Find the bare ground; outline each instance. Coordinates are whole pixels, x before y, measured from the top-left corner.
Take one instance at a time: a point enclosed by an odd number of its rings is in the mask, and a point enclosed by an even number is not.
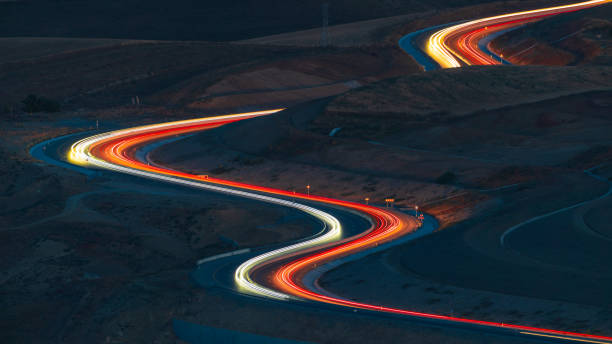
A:
[[[104,176],[92,179],[65,170],[33,162],[26,150],[36,142],[66,133],[91,129],[99,118],[104,129],[189,117],[211,112],[293,104],[339,93],[389,77],[403,76],[350,92],[332,102],[296,108],[283,115],[238,124],[163,147],[152,154],[157,161],[179,168],[262,185],[301,190],[309,183],[314,193],[358,201],[368,196],[376,204],[386,197],[395,197],[399,208],[418,203],[440,219],[443,230],[431,237],[359,262],[376,276],[357,277],[351,265],[332,272],[328,287],[343,294],[376,302],[399,302],[426,310],[470,316],[609,334],[609,308],[578,297],[586,290],[597,296],[610,289],[605,278],[593,289],[577,280],[548,294],[547,284],[564,285],[581,268],[592,279],[594,270],[609,275],[606,267],[589,268],[591,233],[557,218],[541,233],[538,228],[525,228],[506,251],[498,248],[499,233],[524,218],[600,194],[606,184],[585,175],[582,170],[610,160],[609,123],[609,69],[600,67],[560,69],[532,68],[471,69],[412,75],[418,68],[394,46],[401,29],[387,36],[395,48],[315,49],[185,42],[135,42],[125,45],[71,42],[53,51],[39,41],[2,43],[23,49],[0,66],[2,103],[15,108],[2,110],[1,170],[3,181],[0,220],[3,254],[2,282],[3,334],[10,342],[176,342],[170,323],[173,318],[253,333],[320,342],[405,341],[473,343],[506,342],[504,339],[407,323],[282,306],[229,297],[218,290],[199,289],[188,280],[195,259],[241,247],[279,242],[308,234],[307,220],[265,205],[254,205],[157,187],[160,194],[137,197],[124,193],[153,191],[153,187],[134,180]],[[497,11],[502,6],[526,5],[517,1],[446,11],[408,23],[403,29]],[[17,103],[30,92],[60,100],[66,111],[55,114],[24,114]],[[601,202],[569,220],[606,235],[607,203]],[[566,237],[539,250],[527,244],[533,237],[543,246],[552,234]],[[145,104],[125,106],[137,94]],[[576,251],[562,261],[554,258],[570,249]],[[602,260],[608,250],[596,250]],[[333,138],[329,132],[340,127]]]
[[[596,166],[601,166],[592,172],[609,179],[610,143],[609,130],[610,120],[608,104],[610,91],[585,93],[535,103],[479,112],[447,122],[434,123],[423,120],[419,130],[406,137],[392,135],[388,140],[398,147],[408,146],[439,153],[460,154],[467,158],[493,160],[505,166],[479,182],[494,188],[487,192],[491,206],[471,215],[469,219],[431,236],[336,269],[323,277],[322,282],[331,292],[358,300],[389,305],[400,304],[410,309],[499,321],[609,335],[612,331],[611,303],[609,299],[610,273],[608,264],[602,263],[609,260],[610,241],[605,239],[610,215],[605,215],[606,199],[528,225],[509,236],[506,249],[500,246],[500,237],[504,231],[523,220],[605,194],[610,186],[603,181],[589,176],[582,170]],[[501,185],[513,186],[496,190]]]

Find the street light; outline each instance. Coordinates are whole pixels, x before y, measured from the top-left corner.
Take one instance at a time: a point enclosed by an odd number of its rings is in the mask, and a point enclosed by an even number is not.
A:
[[[366,203],[367,206],[370,199],[369,198],[369,197],[368,197],[364,198],[364,199]]]
[[[308,185],[306,186],[307,190],[307,194],[309,197],[310,193],[310,185]]]
[[[418,217],[418,207],[419,209],[418,205],[415,205],[414,209],[415,207],[415,217],[419,218]]]

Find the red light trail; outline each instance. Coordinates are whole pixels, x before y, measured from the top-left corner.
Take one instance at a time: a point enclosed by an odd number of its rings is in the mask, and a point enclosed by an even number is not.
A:
[[[85,164],[153,179],[216,191],[296,208],[318,218],[325,224],[327,231],[317,237],[256,256],[243,263],[235,271],[235,281],[245,292],[282,300],[307,300],[347,307],[461,324],[480,326],[485,328],[511,331],[515,334],[592,343],[612,343],[612,337],[508,324],[419,312],[358,302],[322,294],[304,287],[301,278],[314,268],[338,259],[396,239],[416,229],[420,221],[378,207],[319,196],[288,191],[192,174],[157,166],[152,166],[135,158],[136,152],[140,147],[171,136],[193,133],[214,128],[237,121],[277,113],[280,109],[260,112],[213,117],[145,126],[111,132],[84,139],[74,144],[71,149],[70,158],[74,163]],[[548,16],[590,7],[609,2],[600,0],[538,10],[521,12],[481,19],[453,26],[436,32],[429,38],[428,53],[443,67],[461,67],[460,59],[464,64],[497,64],[501,63],[478,48],[479,41],[487,35]],[[331,215],[318,209],[286,199],[297,199],[340,207],[359,213],[372,221],[372,227],[362,233],[349,238],[341,239],[341,224]],[[271,285],[260,285],[250,277],[254,271],[281,261],[288,261],[274,270]]]
[[[396,314],[419,318],[482,326],[492,328],[511,330],[524,335],[547,336],[594,343],[606,343],[612,341],[612,337],[601,336],[517,325],[499,323],[420,312],[356,302],[341,298],[328,296],[305,288],[301,285],[300,278],[315,267],[337,259],[395,239],[416,229],[418,223],[417,219],[401,217],[390,211],[372,206],[324,197],[208,177],[204,178],[200,176],[157,166],[152,166],[136,159],[135,154],[139,147],[172,136],[196,132],[213,128],[236,121],[274,113],[279,110],[249,114],[240,114],[153,125],[116,131],[87,138],[76,143],[72,147],[70,157],[72,161],[118,171],[171,182],[189,181],[190,185],[213,185],[254,192],[300,199],[347,208],[360,212],[371,219],[374,226],[360,235],[342,240],[335,234],[324,242],[300,243],[293,245],[292,250],[281,250],[276,254],[264,254],[251,259],[252,264],[243,264],[236,272],[236,283],[244,283],[247,292],[279,299],[303,299],[353,308]],[[289,262],[283,265],[274,272],[273,288],[258,285],[249,278],[252,271],[282,259],[300,254],[301,258]],[[334,225],[334,217],[322,219]],[[316,210],[306,210],[317,216],[325,215],[316,214]],[[297,204],[285,200],[286,204]],[[222,188],[215,191],[231,190]]]
[[[493,33],[505,30],[550,16],[584,9],[612,2],[612,0],[594,0],[572,4],[545,8],[534,10],[511,13],[474,20],[451,26],[435,32],[428,39],[425,52],[443,68],[453,68],[465,65],[485,65],[502,64],[498,59],[493,58],[479,48],[478,44],[481,39]]]

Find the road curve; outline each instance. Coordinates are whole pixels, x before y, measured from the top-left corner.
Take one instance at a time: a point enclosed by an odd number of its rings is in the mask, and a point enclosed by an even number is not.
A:
[[[241,292],[272,299],[292,302],[307,301],[389,314],[430,321],[446,325],[457,325],[490,331],[505,335],[559,341],[571,341],[589,343],[612,343],[612,337],[485,321],[420,312],[358,302],[330,294],[303,281],[317,268],[395,240],[418,229],[419,223],[415,218],[372,206],[324,197],[293,192],[187,173],[159,166],[149,165],[138,153],[143,146],[173,137],[211,129],[234,122],[277,113],[281,109],[203,118],[149,125],[103,133],[80,140],[73,144],[69,153],[69,162],[86,167],[94,167],[209,191],[213,191],[293,208],[319,219],[325,228],[314,237],[257,255],[240,264],[234,271],[234,279]],[[594,0],[570,5],[513,13],[455,24],[434,32],[427,40],[425,53],[440,66],[446,68],[477,64],[497,64],[505,62],[502,57],[494,57],[483,42],[487,37],[548,16],[604,4],[612,0]],[[339,207],[364,217],[371,223],[370,228],[356,235],[346,238],[340,221],[331,214],[312,205],[318,203]],[[272,270],[270,278],[255,278],[255,271]],[[414,35],[404,41],[409,43],[414,39]],[[416,60],[425,61],[422,55]]]
[[[426,38],[423,52],[441,68],[454,68],[469,65],[494,65],[508,63],[503,56],[498,56],[490,50],[488,43],[481,44],[486,38],[518,27],[527,23],[539,20],[549,16],[590,8],[612,2],[612,0],[593,0],[566,5],[550,7],[540,9],[510,13],[454,24],[436,31],[437,27],[421,30],[420,32],[434,32]],[[406,35],[400,42],[400,46],[403,46],[405,51],[411,55],[428,70],[432,69],[428,61],[420,62],[424,60],[421,53],[415,53],[415,47],[406,44],[407,39],[414,40],[413,34]]]
[[[292,192],[186,173],[162,167],[150,165],[136,157],[138,149],[145,145],[174,136],[215,128],[228,123],[276,113],[281,110],[271,110],[251,113],[229,115],[150,125],[104,133],[83,139],[73,144],[69,153],[69,160],[75,164],[96,167],[201,189],[224,193],[294,208],[316,217],[324,224],[325,228],[318,236],[253,257],[240,265],[235,271],[235,281],[241,291],[263,297],[286,301],[306,300],[403,316],[450,324],[481,328],[515,336],[544,337],[552,339],[580,341],[594,343],[612,343],[612,337],[601,336],[460,318],[356,302],[309,289],[302,281],[305,275],[317,267],[341,258],[396,239],[415,230],[419,224],[416,219],[372,206],[323,197]],[[342,225],[334,216],[315,207],[296,202],[292,199],[300,199],[312,203],[321,203],[347,209],[369,219],[372,224],[371,228],[353,237],[342,239]],[[274,270],[272,283],[253,280],[253,272],[282,261],[282,265]]]
[[[572,205],[561,208],[544,214],[536,216],[513,226],[504,231],[500,237],[500,246],[506,248],[506,238],[511,234],[522,227],[526,225],[549,217],[558,214],[592,203],[610,196],[612,193],[612,182],[605,178],[597,175],[591,172],[600,166],[600,165],[591,168],[583,171],[588,175],[594,178],[608,183],[608,190],[603,194],[592,199],[587,200],[576,203]],[[605,240],[609,240],[608,238],[599,236],[601,238]],[[597,236],[597,233],[590,233]]]
[[[69,160],[77,164],[94,166],[115,171],[186,185],[287,206],[302,210],[319,219],[326,227],[325,233],[320,236],[257,256],[242,264],[236,271],[235,278],[239,286],[249,292],[279,299],[288,299],[292,297],[264,287],[252,281],[250,277],[251,271],[265,264],[298,252],[304,254],[308,248],[322,249],[325,244],[338,241],[343,231],[338,220],[329,214],[305,205],[283,199],[263,195],[269,194],[324,203],[352,209],[378,225],[362,235],[366,236],[372,232],[376,232],[378,238],[382,240],[390,232],[396,235],[415,228],[415,222],[401,220],[392,213],[375,207],[317,196],[291,192],[185,173],[149,165],[135,158],[136,147],[172,136],[209,129],[239,120],[275,113],[280,110],[272,110],[260,112],[213,117],[132,128],[93,136],[76,142],[71,148]]]

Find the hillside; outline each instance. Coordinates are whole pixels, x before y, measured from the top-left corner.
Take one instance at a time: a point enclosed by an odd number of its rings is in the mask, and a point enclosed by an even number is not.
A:
[[[477,111],[554,98],[562,95],[612,87],[610,75],[612,71],[606,67],[577,68],[541,67],[472,67],[413,74],[383,81],[344,94],[336,98],[327,109],[328,115],[318,120],[317,125],[323,133],[337,127],[344,127],[342,134],[372,137],[386,136],[394,132],[413,127],[414,122],[429,121],[449,121]]]
[[[219,41],[243,39],[321,26],[321,3],[330,3],[330,24],[338,24],[367,19],[479,4],[491,1],[483,0],[434,0],[426,2],[414,0],[381,1],[377,0],[315,0],[311,1],[293,0],[277,0],[203,1],[181,0],[171,1],[153,0],[149,1],[135,0],[82,1],[74,0],[54,1],[44,0],[0,2],[0,36],[24,36],[120,38],[171,40],[200,40]]]

